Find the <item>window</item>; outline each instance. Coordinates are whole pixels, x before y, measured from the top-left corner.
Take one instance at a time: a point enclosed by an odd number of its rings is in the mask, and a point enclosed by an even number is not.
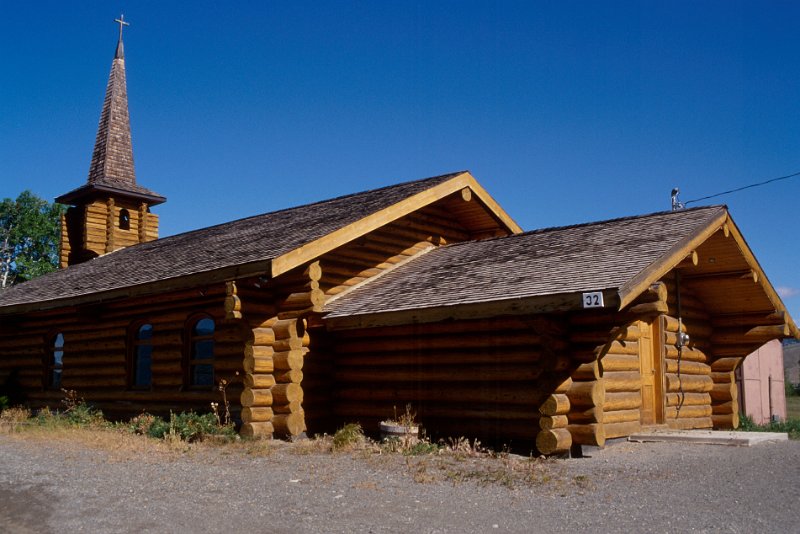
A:
[[[134,327],[130,340],[129,365],[129,384],[132,388],[141,389],[150,388],[152,381],[152,352],[153,348],[152,343],[153,328],[152,324],[139,324]]]
[[[64,345],[64,335],[60,332],[53,335],[48,339],[47,348],[47,359],[45,369],[45,386],[50,389],[60,389],[62,380]]]
[[[186,371],[186,383],[190,386],[213,386],[214,380],[213,362],[214,358],[214,335],[215,325],[213,319],[207,316],[202,316],[190,321],[188,332],[188,349]]]
[[[128,210],[123,208],[119,213],[119,228],[122,230],[130,230],[130,215]]]

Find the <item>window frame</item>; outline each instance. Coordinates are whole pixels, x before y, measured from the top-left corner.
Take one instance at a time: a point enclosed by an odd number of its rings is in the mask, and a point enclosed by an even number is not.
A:
[[[152,338],[154,327],[152,323],[146,320],[142,320],[133,323],[129,326],[127,345],[127,388],[133,390],[151,390],[153,386],[152,369],[154,348]],[[150,379],[149,384],[136,384],[137,372],[137,364],[139,361],[139,348],[145,346],[150,346],[150,363],[149,368]],[[151,330],[151,334],[150,338],[144,340],[139,336],[143,327],[149,326]]]
[[[130,229],[130,225],[131,219],[129,210],[125,208],[121,208],[119,211],[118,220],[118,226],[120,230],[129,231]]]
[[[63,387],[63,378],[65,345],[66,347],[64,332],[60,330],[49,333],[45,339],[45,356],[43,360],[43,386],[45,390],[60,391]],[[57,361],[56,354],[60,352],[60,362]],[[58,381],[55,380],[57,370],[58,372]]]
[[[214,317],[207,313],[201,313],[190,316],[185,323],[184,336],[183,369],[184,374],[183,378],[184,388],[194,390],[212,390],[215,384],[215,352],[216,346],[215,335],[218,327],[217,322]],[[193,382],[194,372],[195,368],[201,365],[207,365],[211,366],[211,384],[197,384]],[[211,358],[195,358],[195,351],[198,342],[204,341],[211,341]],[[213,329],[210,335],[199,335],[194,332],[200,322],[206,319],[212,321]]]

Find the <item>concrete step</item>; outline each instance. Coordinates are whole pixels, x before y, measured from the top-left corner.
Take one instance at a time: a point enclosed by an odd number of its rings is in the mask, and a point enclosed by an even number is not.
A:
[[[638,433],[630,436],[628,440],[634,442],[667,442],[725,445],[730,446],[752,446],[757,444],[784,441],[788,440],[788,433],[727,431],[695,430],[663,430],[660,429]]]

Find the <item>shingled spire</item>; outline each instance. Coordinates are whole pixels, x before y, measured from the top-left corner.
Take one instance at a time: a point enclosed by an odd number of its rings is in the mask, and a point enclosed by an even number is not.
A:
[[[137,184],[134,165],[126,82],[126,75],[122,32],[123,26],[129,25],[122,16],[114,21],[120,24],[119,36],[108,81],[86,184],[57,198],[56,202],[72,205],[62,226],[62,245],[61,262],[62,266],[83,261],[99,254],[110,252],[123,247],[157,238],[158,217],[150,213],[150,207],[164,202],[165,198]]]

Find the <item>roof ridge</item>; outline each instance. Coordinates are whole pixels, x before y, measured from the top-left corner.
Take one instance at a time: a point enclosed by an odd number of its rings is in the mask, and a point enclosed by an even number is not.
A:
[[[728,209],[726,204],[718,204],[720,205],[701,206],[672,211],[673,210],[667,210],[645,214],[626,216],[602,220],[559,226],[548,227],[531,230],[520,233],[493,237],[479,240],[481,242],[516,238],[525,236],[592,226],[602,224],[613,223],[641,219],[661,215],[669,215],[673,214],[677,215],[681,213],[712,209]],[[477,242],[473,240],[468,240],[448,244],[441,248],[455,247]]]
[[[454,177],[470,171],[456,171],[458,172],[448,173],[416,180],[412,180],[395,184],[343,195],[308,203],[256,214],[212,225],[185,231],[180,233],[158,239],[158,242],[198,232],[204,231],[229,225],[240,222],[299,209],[307,208],[362,195],[397,188],[404,186],[442,179],[448,177]],[[134,246],[144,245],[146,243],[142,243]]]

